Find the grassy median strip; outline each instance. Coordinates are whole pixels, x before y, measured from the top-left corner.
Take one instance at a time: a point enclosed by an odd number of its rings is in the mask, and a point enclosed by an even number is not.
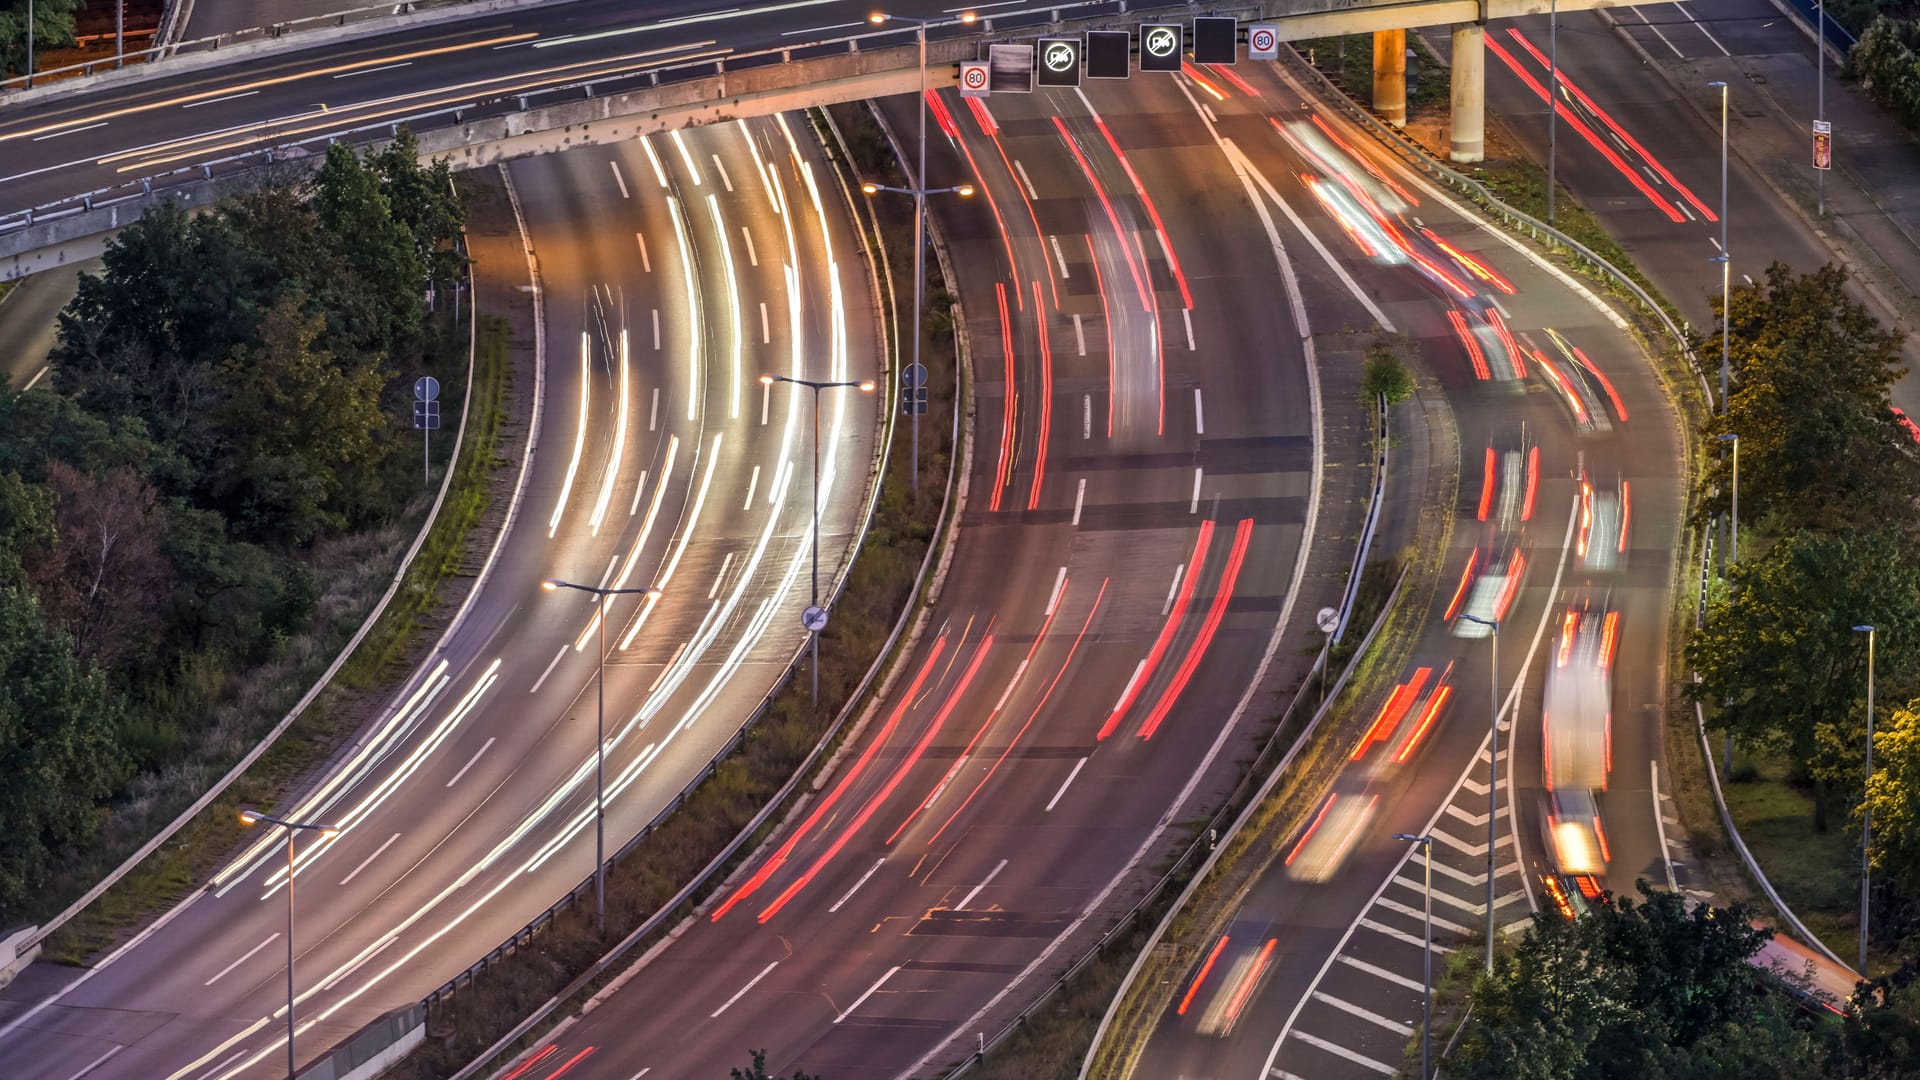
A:
[[[718,765],[674,813],[608,869],[606,936],[597,933],[592,903],[568,906],[532,938],[430,1008],[427,1041],[387,1076],[402,1078],[444,1077],[467,1065],[657,912],[737,835],[800,767],[876,661],[899,614],[916,599],[919,570],[935,535],[952,457],[953,410],[958,402],[956,341],[950,312],[929,308],[920,359],[928,367],[929,411],[923,416],[918,499],[911,497],[906,426],[901,424],[865,542],[851,568],[821,644],[820,701],[813,707],[802,667],[779,688],[765,714],[750,729],[741,749]],[[906,183],[864,105],[833,110],[855,158],[849,188],[863,178],[898,185]],[[892,297],[911,297],[912,204],[908,199],[872,202],[895,278]],[[930,298],[944,295],[936,260],[928,260]],[[577,995],[583,1001],[618,973],[618,965]],[[745,846],[727,870],[752,857],[752,844]],[[776,816],[755,839],[763,839],[780,827]],[[828,155],[845,168],[837,146],[828,140]],[[910,312],[893,311],[894,320],[910,319]],[[650,944],[643,941],[628,955],[637,956]],[[676,915],[690,914],[697,897]]]

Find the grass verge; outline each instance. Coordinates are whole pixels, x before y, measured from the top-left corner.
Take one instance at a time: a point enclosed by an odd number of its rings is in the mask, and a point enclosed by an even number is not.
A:
[[[909,456],[902,445],[890,454],[873,520],[822,641],[819,705],[810,705],[807,680],[789,678],[734,755],[722,761],[677,810],[608,870],[606,936],[597,933],[591,905],[569,906],[519,949],[502,956],[469,984],[435,1002],[429,1010],[427,1041],[387,1075],[405,1080],[445,1076],[465,1066],[600,959],[608,948],[658,912],[732,840],[803,763],[879,655],[898,613],[915,600],[919,569],[934,536],[952,455],[952,411],[961,400],[956,383],[957,347],[946,312],[929,311],[921,342],[921,360],[929,369],[930,410],[923,418],[918,501],[910,496]],[[852,149],[855,177],[899,185],[905,181],[864,104],[834,108],[833,116]],[[858,209],[876,214],[890,267],[898,278],[890,295],[911,297],[912,204],[905,200],[876,200]],[[577,991],[575,1007],[618,974],[618,966]],[[937,260],[928,260],[929,296],[942,295]],[[696,897],[663,924],[662,937],[703,898]],[[751,842],[713,881],[753,856]],[[780,828],[777,816],[753,840],[760,841]],[[836,145],[827,141],[829,157],[844,166]],[[642,941],[629,955],[640,955],[651,941]]]
[[[51,961],[80,964],[115,946],[133,930],[202,884],[242,839],[236,811],[245,804],[272,809],[309,772],[325,762],[365,719],[365,709],[420,634],[444,584],[456,574],[471,533],[490,503],[490,473],[499,466],[497,447],[510,381],[504,323],[483,316],[475,334],[472,418],[445,504],[394,599],[332,682],[245,775],[132,871],[47,939],[42,956]],[[143,787],[132,807],[122,808],[114,840],[65,875],[54,894],[75,898],[121,862],[203,792],[277,722],[324,671],[384,591],[398,559],[432,503],[425,494],[402,521],[374,533],[343,539],[316,555],[317,563],[334,567],[315,628],[290,644],[277,661],[244,675],[225,710],[233,714],[231,729],[199,762],[170,770]],[[443,363],[448,401],[464,393],[465,364]]]

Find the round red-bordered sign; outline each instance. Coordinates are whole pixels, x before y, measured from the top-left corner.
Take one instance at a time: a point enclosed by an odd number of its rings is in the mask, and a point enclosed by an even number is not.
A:
[[[1253,50],[1263,52],[1274,50],[1277,46],[1276,37],[1273,30],[1262,28],[1252,32],[1249,43]]]
[[[972,90],[980,90],[986,88],[988,80],[988,71],[985,66],[969,67],[963,70],[963,81],[965,88]]]

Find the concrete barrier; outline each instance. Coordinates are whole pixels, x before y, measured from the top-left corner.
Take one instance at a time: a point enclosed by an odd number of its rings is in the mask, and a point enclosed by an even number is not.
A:
[[[0,987],[4,987],[39,956],[41,947],[35,937],[38,927],[29,926],[13,932],[0,942]]]

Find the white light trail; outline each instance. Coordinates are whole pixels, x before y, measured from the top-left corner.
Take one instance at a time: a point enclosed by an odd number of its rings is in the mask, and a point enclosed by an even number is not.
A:
[[[581,334],[581,382],[578,425],[573,453],[565,474],[563,487],[550,520],[549,538],[555,537],[576,475],[584,447],[584,442],[589,415],[591,375],[590,370],[590,335],[584,329]]]
[[[619,340],[620,364],[619,394],[615,438],[611,455],[605,468],[600,492],[590,518],[591,535],[597,535],[616,485],[624,453],[624,444],[628,428],[630,371],[628,330],[622,327]]]

